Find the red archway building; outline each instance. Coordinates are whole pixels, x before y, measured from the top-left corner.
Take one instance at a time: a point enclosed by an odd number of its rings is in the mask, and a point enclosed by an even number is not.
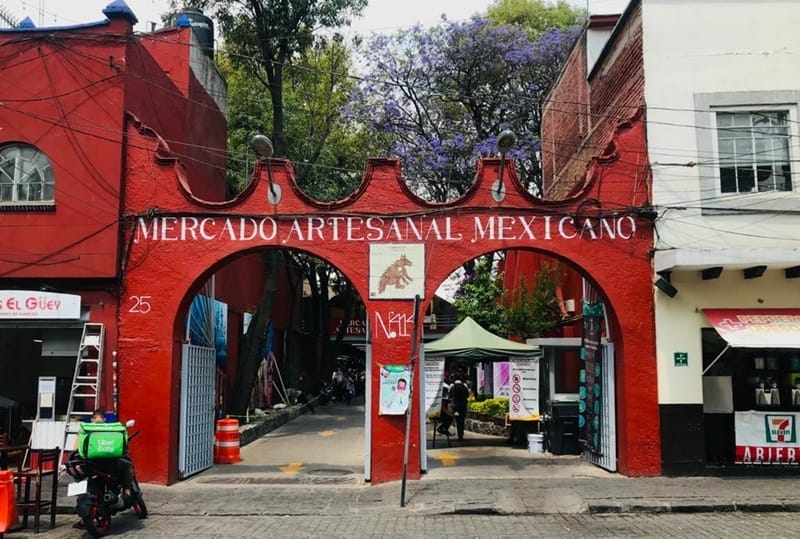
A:
[[[180,163],[170,158],[169,147],[152,131],[132,119],[128,123],[128,152],[124,205],[129,243],[120,308],[118,359],[120,371],[120,412],[125,416],[135,415],[148,443],[148,456],[137,461],[141,480],[169,483],[176,480],[182,326],[179,314],[185,311],[194,288],[230,257],[240,252],[273,248],[291,248],[306,251],[337,266],[355,286],[366,304],[371,330],[372,363],[408,363],[413,335],[413,291],[420,293],[423,311],[440,283],[462,263],[486,253],[506,249],[526,249],[546,253],[574,267],[593,282],[608,307],[616,341],[618,470],[627,475],[659,475],[660,460],[651,268],[652,225],[639,211],[647,204],[646,174],[634,157],[644,151],[644,127],[640,116],[620,126],[605,153],[590,164],[582,190],[564,201],[547,202],[530,195],[520,185],[512,167],[505,167],[504,185],[497,189],[501,160],[484,158],[479,164],[474,185],[462,198],[447,204],[429,204],[415,197],[404,184],[398,160],[368,160],[364,181],[358,190],[345,200],[322,204],[306,198],[296,186],[290,162],[278,159],[258,162],[251,185],[236,199],[218,204],[201,200],[191,194]],[[375,399],[368,407],[371,480],[377,483],[401,478],[405,417],[379,415]],[[419,424],[411,427],[412,440],[408,470],[412,478],[420,476]],[[406,274],[399,288],[389,267],[402,257]],[[377,368],[372,368],[371,393],[378,393]],[[416,375],[414,397],[422,394]],[[146,296],[148,309],[136,308]]]

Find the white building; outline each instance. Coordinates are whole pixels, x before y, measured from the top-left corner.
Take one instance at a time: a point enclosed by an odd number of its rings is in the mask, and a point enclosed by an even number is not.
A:
[[[689,0],[642,0],[643,53],[649,160],[652,171],[652,201],[657,210],[654,267],[660,288],[656,289],[656,312],[659,402],[661,410],[662,452],[665,463],[674,457],[664,471],[687,472],[757,461],[790,463],[800,461],[797,426],[800,415],[800,379],[800,69],[800,40],[797,36],[800,2],[739,0],[704,2]],[[682,447],[670,447],[669,437]]]

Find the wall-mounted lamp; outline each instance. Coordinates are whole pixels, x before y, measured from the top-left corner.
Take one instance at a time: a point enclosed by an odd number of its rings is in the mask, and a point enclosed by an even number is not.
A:
[[[503,179],[505,160],[505,156],[513,147],[516,141],[516,136],[511,130],[504,130],[499,134],[497,141],[497,147],[501,156],[501,160],[498,180],[494,183],[492,190],[492,197],[497,202],[501,202],[505,197],[505,189]]]
[[[271,156],[273,155],[274,149],[270,139],[264,135],[259,134],[254,136],[252,140],[251,145],[255,152],[261,157],[267,160],[267,169],[269,184],[268,200],[272,205],[277,205],[281,198],[281,191],[280,186],[274,183],[271,171]]]
[[[785,278],[789,279],[796,278],[800,277],[800,266],[792,266],[794,267],[785,268],[784,270]]]
[[[744,278],[747,279],[759,278],[763,275],[767,268],[767,265],[762,265],[758,266],[755,266],[743,269]]]
[[[663,292],[671,298],[678,294],[678,290],[670,282],[668,279],[663,276],[659,276],[654,282],[654,286]]]
[[[710,280],[719,278],[723,270],[723,266],[717,266],[711,267],[705,269],[701,271],[701,275],[703,280]]]

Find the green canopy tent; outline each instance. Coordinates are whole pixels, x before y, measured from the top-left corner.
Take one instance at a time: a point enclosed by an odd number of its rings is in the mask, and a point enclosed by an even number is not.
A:
[[[424,351],[426,356],[439,356],[454,357],[487,361],[494,359],[505,359],[509,357],[529,357],[542,355],[540,347],[516,342],[499,337],[486,330],[470,317],[466,317],[462,322],[442,338],[425,344]]]

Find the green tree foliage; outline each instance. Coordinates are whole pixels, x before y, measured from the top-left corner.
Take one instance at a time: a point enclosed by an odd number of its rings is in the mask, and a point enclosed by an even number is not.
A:
[[[543,336],[548,330],[558,327],[561,317],[561,312],[556,290],[559,283],[559,273],[556,264],[544,263],[533,279],[531,284],[528,278],[520,276],[516,287],[504,293],[504,302],[503,316],[509,334],[525,339]]]
[[[502,298],[504,292],[501,274],[496,271],[493,254],[489,254],[476,260],[472,268],[468,268],[454,299],[453,305],[458,311],[459,321],[469,316],[490,332],[505,337],[508,333],[503,312]]]
[[[559,0],[553,3],[542,0],[497,0],[497,2],[487,9],[487,18],[500,25],[513,25],[521,27],[526,31],[531,39],[535,40],[548,30],[555,28],[568,28],[582,23],[586,16],[586,11],[572,7],[564,0]]]
[[[322,201],[339,200],[353,191],[363,178],[363,162],[369,151],[371,138],[360,128],[346,125],[338,111],[345,104],[354,83],[346,74],[350,66],[350,53],[339,38],[330,39],[319,39],[313,47],[304,53],[286,73],[283,97],[286,111],[284,134],[299,186],[312,198]],[[238,192],[246,185],[252,173],[255,155],[249,145],[255,134],[270,132],[273,118],[271,99],[260,79],[239,65],[227,54],[218,54],[218,64],[228,82],[229,110],[228,136],[230,161],[228,180],[231,191]]]

